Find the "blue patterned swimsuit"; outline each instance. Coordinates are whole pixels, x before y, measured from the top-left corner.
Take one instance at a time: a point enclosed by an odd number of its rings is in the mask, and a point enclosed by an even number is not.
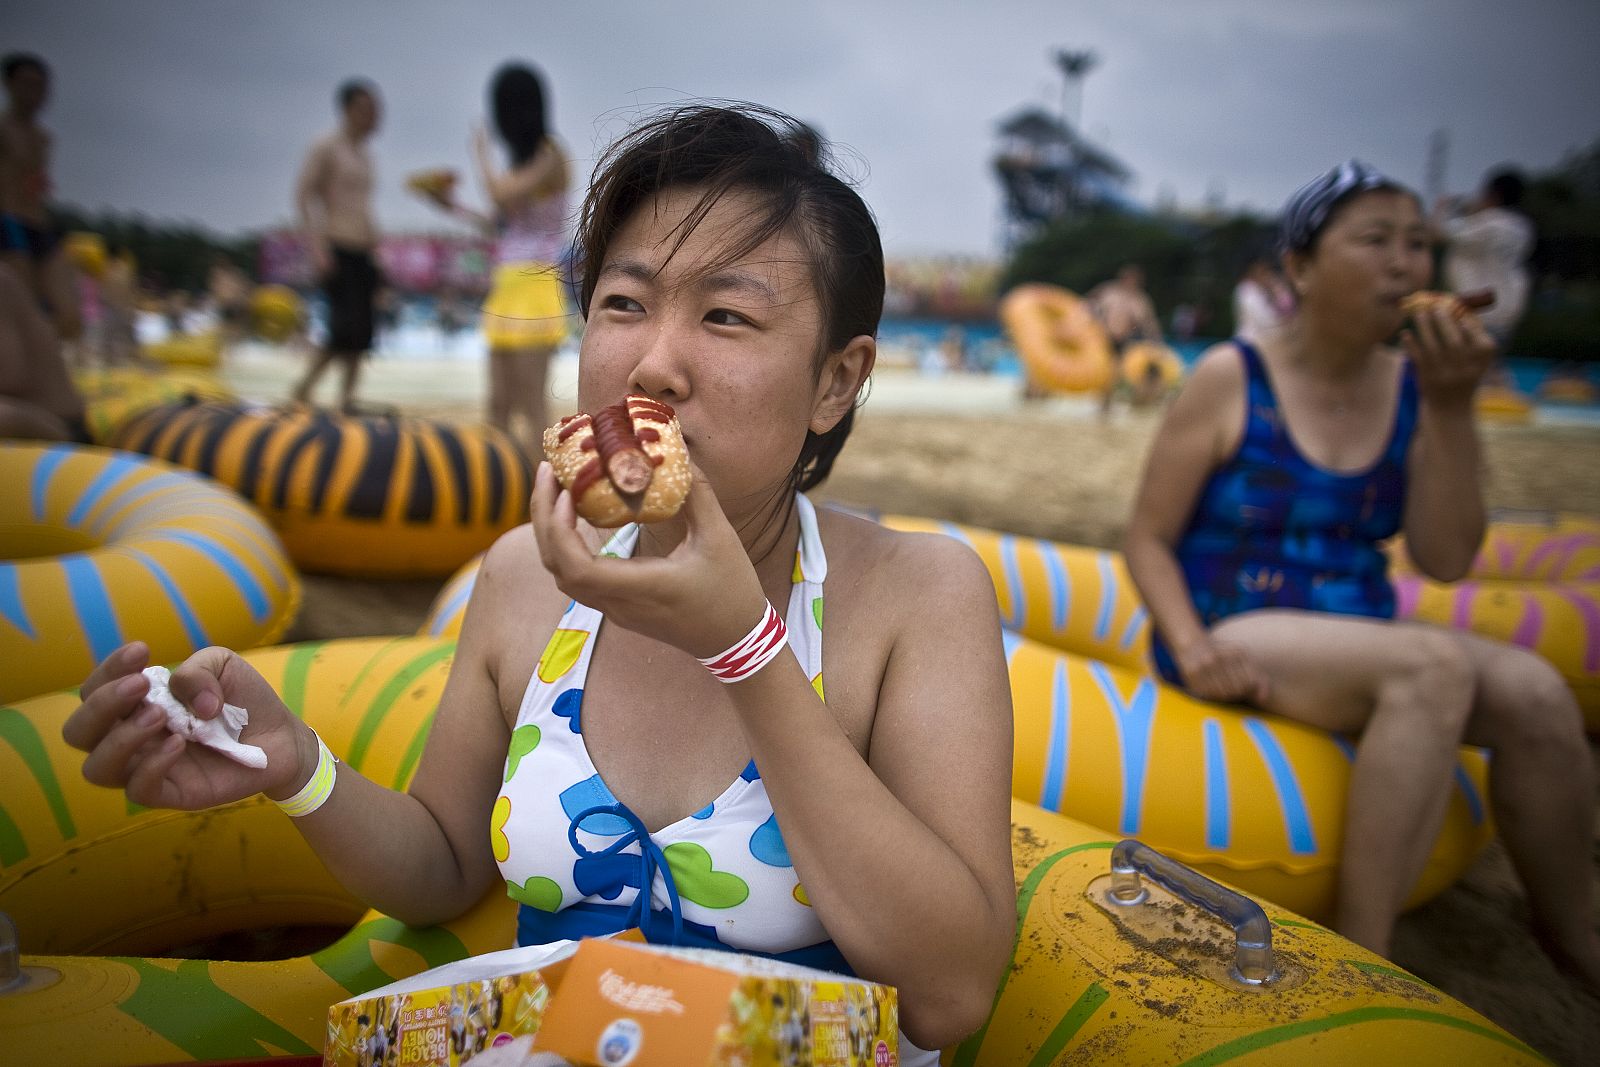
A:
[[[1404,364],[1396,417],[1387,446],[1373,466],[1356,473],[1333,472],[1310,463],[1293,444],[1260,355],[1249,342],[1235,338],[1245,366],[1247,406],[1244,434],[1236,455],[1210,475],[1175,553],[1201,621],[1208,627],[1227,617],[1262,608],[1285,608],[1388,619],[1395,615],[1395,598],[1379,543],[1400,531],[1406,487],[1406,459],[1417,420],[1417,390],[1411,364]],[[1153,635],[1152,654],[1159,673],[1168,683],[1183,684],[1173,656],[1158,632]]]

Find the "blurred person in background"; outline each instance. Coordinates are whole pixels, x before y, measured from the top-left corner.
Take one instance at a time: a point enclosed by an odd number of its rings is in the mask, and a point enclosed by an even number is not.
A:
[[[0,60],[0,65],[9,105],[0,120],[0,261],[9,264],[49,315],[61,339],[72,341],[82,330],[73,272],[45,202],[50,191],[49,164],[53,138],[36,120],[48,99],[50,80],[47,65],[36,55],[17,53]]]
[[[213,257],[207,280],[207,294],[216,317],[225,352],[240,341],[248,329],[250,316],[249,302],[251,283],[247,275],[226,255],[219,253]]]
[[[0,262],[0,437],[90,443],[83,400],[72,382],[62,351],[62,344],[40,310],[32,292],[11,267]]]
[[[483,308],[482,325],[490,350],[487,416],[489,423],[512,434],[529,457],[541,456],[540,436],[547,421],[545,398],[549,358],[567,334],[571,310],[567,305],[560,266],[567,244],[569,165],[567,155],[548,130],[545,82],[531,66],[510,62],[495,72],[489,91],[493,125],[511,166],[504,171],[497,165],[486,133],[480,127],[474,135],[473,152],[478,176],[493,210],[481,214],[456,202],[449,184],[426,192],[438,207],[468,220],[496,238],[492,286]]]
[[[1113,370],[1100,397],[1100,410],[1103,415],[1109,412],[1113,395],[1121,377],[1121,356],[1128,346],[1139,341],[1163,341],[1163,334],[1153,303],[1144,288],[1144,271],[1136,264],[1126,264],[1119,269],[1115,277],[1098,285],[1088,293],[1086,299],[1091,310],[1106,332],[1113,358]]]
[[[1288,319],[1293,309],[1293,297],[1282,277],[1265,257],[1258,257],[1249,264],[1233,292],[1233,306],[1236,335],[1258,342],[1279,330]]]
[[[1463,294],[1488,290],[1494,294],[1494,304],[1478,313],[1484,326],[1503,351],[1527,305],[1530,283],[1526,262],[1534,246],[1535,232],[1531,221],[1520,209],[1526,184],[1518,170],[1502,168],[1488,174],[1476,197],[1464,205],[1459,199],[1443,198],[1436,204],[1432,222],[1436,238],[1446,244],[1443,266],[1444,281],[1452,293]]]
[[[351,414],[355,409],[355,389],[362,359],[372,348],[376,298],[381,281],[374,257],[378,234],[372,210],[374,171],[366,143],[379,127],[381,108],[376,85],[360,79],[343,83],[335,95],[340,111],[340,126],[312,144],[297,184],[296,203],[303,234],[328,301],[328,336],[293,392],[295,401],[307,404],[321,375],[333,361],[339,361],[343,373],[339,397],[340,410]]]

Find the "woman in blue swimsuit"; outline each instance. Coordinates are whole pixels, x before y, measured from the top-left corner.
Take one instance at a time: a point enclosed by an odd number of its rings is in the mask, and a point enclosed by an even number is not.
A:
[[[198,809],[262,792],[289,805],[303,834],[336,875],[361,898],[409,923],[432,923],[465,912],[496,882],[521,905],[514,937],[523,945],[637,927],[652,941],[731,947],[847,970],[900,988],[902,1030],[927,1050],[953,1043],[982,1024],[1009,952],[1016,911],[1009,852],[1010,703],[993,588],[977,556],[945,537],[906,535],[810,504],[801,493],[824,480],[849,430],[859,390],[872,369],[885,280],[877,230],[860,196],[818,164],[816,141],[786,117],[749,109],[684,108],[633,132],[602,161],[580,217],[582,340],[578,404],[590,411],[637,392],[674,407],[699,474],[682,513],[670,521],[624,530],[603,547],[542,464],[532,499],[533,520],[496,543],[481,568],[435,726],[408,794],[392,792],[321,756],[320,743],[248,666],[225,650],[204,650],[172,675],[172,692],[207,717],[225,700],[250,710],[244,740],[268,751],[268,770],[252,771],[165,736],[142,716],[144,646],[125,647],[94,671],[66,736],[89,753],[84,774],[145,804]],[[738,642],[772,605],[788,621],[789,647],[744,679],[727,685],[699,663]],[[931,1062],[908,1044],[900,1063]]]
[[[1163,676],[1205,699],[1245,702],[1329,730],[1359,735],[1351,782],[1335,927],[1356,941],[1387,955],[1398,911],[1419,875],[1443,819],[1459,744],[1488,746],[1494,813],[1546,949],[1592,988],[1600,989],[1600,947],[1591,920],[1593,770],[1577,704],[1555,669],[1530,652],[1457,631],[1398,620],[1380,542],[1400,532],[1417,567],[1442,582],[1465,575],[1485,529],[1472,395],[1495,350],[1475,316],[1456,321],[1448,311],[1421,311],[1406,328],[1401,298],[1428,285],[1432,266],[1426,226],[1416,195],[1354,160],[1307,185],[1290,200],[1283,225],[1284,265],[1300,301],[1292,325],[1257,346],[1237,339],[1207,351],[1157,434],[1124,545],[1130,569],[1157,626],[1156,659]],[[1401,349],[1386,343],[1400,330]]]

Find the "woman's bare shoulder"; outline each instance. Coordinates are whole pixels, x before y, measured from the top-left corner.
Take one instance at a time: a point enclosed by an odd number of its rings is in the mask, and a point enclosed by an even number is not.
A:
[[[878,612],[924,608],[929,602],[994,604],[994,586],[982,561],[970,546],[948,534],[899,531],[862,517],[822,508],[822,534],[829,553],[829,581],[861,592],[862,600]]]

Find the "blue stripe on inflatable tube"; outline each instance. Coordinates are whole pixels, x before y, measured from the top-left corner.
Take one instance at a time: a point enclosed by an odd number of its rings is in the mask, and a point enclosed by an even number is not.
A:
[[[193,612],[186,596],[175,584],[160,563],[142,551],[135,549],[123,549],[132,557],[144,564],[164,590],[179,616],[191,646],[197,650],[212,644],[200,622]]]
[[[469,599],[475,585],[475,580],[464,582],[461,587],[453,593],[440,610],[429,630],[429,636],[439,636],[452,617],[456,614]]]
[[[1485,815],[1483,800],[1475,784],[1458,760],[1454,770],[1454,780],[1468,806],[1469,814],[1475,825],[1482,825]],[[1353,762],[1356,754],[1355,744],[1345,735],[1336,733],[1331,736],[1348,760]]]
[[[1147,611],[1141,604],[1132,614],[1119,642],[1119,647],[1125,650],[1130,648],[1139,633],[1147,618]]]
[[[1208,848],[1227,849],[1230,839],[1230,801],[1225,749],[1222,742],[1221,723],[1208,717],[1203,724],[1205,752],[1206,798],[1206,842]]]
[[[1292,767],[1286,755],[1266,723],[1255,717],[1245,717],[1244,727],[1259,751],[1273,780],[1283,816],[1291,850],[1297,854],[1311,854],[1316,852],[1315,838],[1301,792]]]
[[[67,516],[66,523],[76,528],[86,519],[87,515],[105,494],[109,493],[117,482],[127,476],[148,468],[148,462],[125,453],[119,453],[109,460],[91,482],[87,485]]]
[[[1050,735],[1047,748],[1044,778],[1041,789],[1040,805],[1048,810],[1061,811],[1069,752],[1071,701],[1070,687],[1064,660],[1057,660],[1052,686]]]
[[[1117,584],[1109,553],[1099,552],[1097,556],[1097,564],[1101,578],[1101,597],[1100,612],[1095,626],[1094,637],[1097,641],[1104,641],[1110,634]]]
[[[92,658],[98,664],[124,643],[111,603],[97,565],[91,558],[83,554],[73,554],[58,558],[66,574],[69,593],[80,626],[88,641]]]
[[[1147,678],[1140,678],[1131,698],[1124,700],[1106,666],[1098,661],[1089,660],[1087,666],[1114,713],[1118,729],[1122,756],[1123,804],[1119,832],[1126,834],[1138,834],[1142,820],[1142,797],[1158,690],[1154,681]]]
[[[171,487],[192,489],[196,484],[192,475],[185,472],[169,471],[141,482],[122,485],[104,501],[100,511],[100,518],[90,532],[95,536],[106,537],[106,527],[112,515],[132,503]],[[121,515],[122,528],[130,528],[142,509],[154,506],[159,508],[166,506],[166,502],[159,500],[146,500],[133,510]]]
[[[165,530],[152,535],[152,539],[177,541],[194,547],[213,560],[230,577],[250,608],[254,620],[259,622],[265,619],[269,611],[269,605],[265,593],[260,584],[235,558],[204,535],[182,530]]]
[[[1036,541],[1040,555],[1045,565],[1048,580],[1052,614],[1051,618],[1053,630],[1058,633],[1062,632],[1066,626],[1070,600],[1070,585],[1069,578],[1060,554],[1044,542]]]
[[[1000,538],[999,549],[1011,611],[1009,618],[1002,618],[1002,626],[1012,629],[1020,629],[1025,615],[1026,604],[1024,592],[1022,588],[1017,550],[1017,538],[1008,535]]]
[[[1470,816],[1474,825],[1481,825],[1484,820],[1484,809],[1482,799],[1470,777],[1458,761],[1454,769],[1454,776],[1456,784],[1461,791],[1468,806]]]
[[[37,634],[27,617],[26,609],[21,597],[18,574],[20,570],[15,563],[0,561],[0,615],[22,632],[31,640],[37,640]]]
[[[32,510],[35,521],[43,522],[45,504],[50,482],[57,468],[71,455],[73,450],[66,448],[50,448],[42,453],[34,468],[31,489]]]
[[[952,537],[971,548],[974,547],[972,542],[965,532],[958,526],[954,524],[946,522],[939,523],[940,530],[948,536]]]

